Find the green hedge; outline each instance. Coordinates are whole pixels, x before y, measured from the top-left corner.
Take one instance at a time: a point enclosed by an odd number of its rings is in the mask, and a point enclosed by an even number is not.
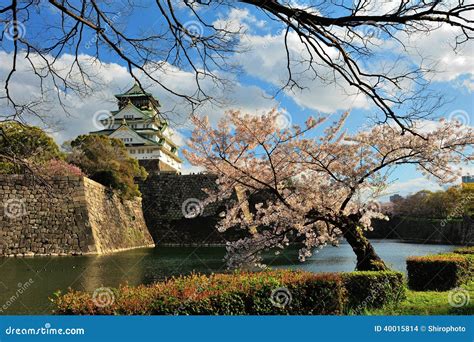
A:
[[[70,290],[64,295],[58,294],[53,300],[56,307],[55,314],[71,314],[168,315],[267,315],[273,314],[284,315],[309,315],[328,314],[335,315],[352,311],[354,305],[357,311],[361,308],[378,307],[399,298],[393,293],[401,293],[404,286],[402,274],[393,272],[366,272],[314,274],[309,272],[282,270],[253,273],[249,272],[241,272],[229,274],[216,274],[208,276],[194,274],[175,278],[148,286],[121,286],[117,289],[105,289],[105,295]],[[375,296],[367,291],[368,288],[376,288],[378,292]]]
[[[453,251],[453,253],[460,254],[465,254],[474,255],[474,246],[469,246],[471,247],[462,247],[457,249]]]
[[[365,271],[361,272],[344,273],[344,284],[348,294],[347,303],[347,312],[358,313],[370,308],[380,308],[387,304],[399,302],[406,297],[406,290],[404,277],[402,273],[390,271],[380,271],[376,272],[370,271]]]
[[[474,255],[451,253],[447,254],[432,255],[420,257],[411,257],[407,259],[408,285],[411,289],[421,291],[445,291],[459,286],[471,280],[474,273]]]

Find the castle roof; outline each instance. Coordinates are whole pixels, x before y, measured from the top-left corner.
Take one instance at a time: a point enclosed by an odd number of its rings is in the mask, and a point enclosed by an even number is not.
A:
[[[114,116],[127,109],[131,109],[130,108],[136,112],[140,116],[142,116],[150,118],[154,116],[155,114],[155,112],[151,110],[144,110],[140,109],[137,107],[130,101],[124,107],[120,109],[115,111],[111,111],[111,114]]]
[[[110,135],[117,131],[126,129],[134,133],[135,136],[140,138],[144,140],[144,145],[155,145],[162,146],[165,141],[171,146],[175,148],[179,147],[170,139],[162,133],[165,126],[160,129],[146,128],[130,128],[126,122],[114,129],[106,129],[95,131],[89,132],[92,134],[97,134],[102,135],[100,134]],[[144,132],[146,131],[154,131],[161,141],[157,142],[146,137],[139,132]]]
[[[172,146],[176,148],[176,145],[164,136],[160,136],[159,142],[154,141],[142,135],[135,130],[131,128],[125,123],[122,123],[118,128],[111,131],[108,135],[113,137],[113,133],[120,131],[127,131],[127,133],[132,135],[142,140],[142,144],[133,144],[140,147],[140,145],[147,146],[157,146],[161,151],[177,161],[181,163],[182,161],[178,156],[173,153],[169,151],[163,146],[165,141],[172,144]],[[102,131],[101,131],[103,133],[107,133]]]
[[[128,90],[124,93],[114,95],[117,97],[124,97],[141,95],[142,96],[152,96],[152,94],[147,92],[144,92],[141,88],[140,86],[136,81],[133,86]]]
[[[158,100],[151,93],[147,92],[144,91],[136,81],[133,86],[128,90],[124,93],[120,94],[115,94],[114,96],[118,99],[126,98],[141,97],[147,97],[151,99],[157,107],[161,106]]]

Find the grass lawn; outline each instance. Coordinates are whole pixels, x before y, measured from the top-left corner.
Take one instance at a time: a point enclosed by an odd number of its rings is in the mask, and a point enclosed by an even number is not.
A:
[[[379,309],[372,309],[368,310],[363,314],[370,315],[474,315],[474,281],[461,287],[462,290],[456,291],[455,290],[443,292],[427,291],[416,291],[408,290],[406,299],[397,305],[392,305]],[[458,307],[451,306],[449,302],[450,297],[454,300],[458,299],[461,302],[465,303],[465,305]]]

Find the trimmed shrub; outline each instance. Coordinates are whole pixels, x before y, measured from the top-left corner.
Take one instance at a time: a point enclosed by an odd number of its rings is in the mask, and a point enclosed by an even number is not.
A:
[[[467,269],[465,283],[469,283],[470,281],[474,281],[474,254],[462,254],[465,258],[467,262]]]
[[[112,290],[114,300],[108,305],[97,305],[97,296],[82,292],[71,290],[67,293],[54,299],[57,308],[54,313],[63,314],[105,314],[146,315],[150,314],[163,315],[240,315],[245,314],[258,315],[281,314],[338,314],[342,313],[345,297],[345,290],[343,286],[341,277],[335,274],[316,274],[298,271],[267,271],[257,273],[243,272],[228,274],[215,274],[208,276],[194,274],[175,278],[149,286],[121,286],[117,289]]]
[[[464,247],[458,248],[453,251],[453,253],[458,254],[467,254],[474,255],[474,246],[469,246],[471,247]]]
[[[396,303],[402,300],[406,297],[406,293],[405,280],[403,274],[399,272],[389,271],[358,271],[343,274],[344,279],[344,283],[348,296],[346,312],[359,313],[370,308],[379,308],[390,303]]]
[[[121,286],[117,289],[107,289],[104,304],[100,293],[91,294],[72,290],[63,295],[59,294],[53,300],[56,306],[55,314],[76,314],[163,315],[268,315],[272,314],[285,315],[298,315],[341,314],[349,307],[362,304],[370,294],[365,289],[376,288],[379,293],[367,303],[368,307],[381,306],[400,297],[393,294],[403,292],[403,277],[400,273],[390,272],[360,272],[335,274],[331,273],[316,274],[302,271],[277,270],[254,273],[248,272],[238,272],[230,274],[215,274],[208,276],[195,274],[174,278],[148,286]],[[355,292],[348,295],[348,288]]]
[[[471,279],[474,272],[474,255],[450,253],[450,254],[431,255],[420,257],[411,257],[407,259],[408,285],[411,289],[421,291],[427,291],[431,290],[438,291],[445,291],[457,287]]]

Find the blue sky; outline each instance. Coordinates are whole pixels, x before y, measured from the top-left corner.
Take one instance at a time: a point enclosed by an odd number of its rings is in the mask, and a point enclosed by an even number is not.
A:
[[[240,42],[246,51],[232,56],[232,62],[239,66],[241,72],[227,76],[234,80],[234,88],[218,95],[229,101],[222,107],[206,105],[199,110],[203,114],[208,114],[215,122],[227,108],[235,108],[257,114],[275,107],[282,109],[292,123],[302,124],[309,115],[328,115],[351,111],[345,128],[352,133],[369,125],[368,117],[380,114],[370,101],[361,96],[344,96],[343,91],[355,92],[347,85],[336,86],[316,80],[303,80],[308,89],[302,92],[282,92],[275,99],[271,98],[284,79],[285,73],[282,55],[282,37],[281,26],[250,6],[236,4],[234,8],[224,7],[211,11],[200,10],[200,14],[210,22],[225,22],[242,27],[246,31]],[[418,58],[414,52],[417,48],[429,61],[438,63],[437,74],[425,76],[434,78],[429,89],[442,93],[449,102],[437,112],[437,117],[456,118],[468,125],[473,125],[474,91],[474,47],[471,42],[455,55],[450,46],[456,33],[452,28],[442,28],[428,36],[422,34],[409,37],[401,37],[412,50],[403,54],[380,34],[380,54],[363,62],[369,68],[383,60],[390,62],[403,55],[405,61],[414,65],[418,64]],[[103,81],[100,89],[87,99],[71,96],[65,100],[70,110],[68,115],[56,104],[52,104],[49,112],[58,129],[51,132],[59,143],[96,129],[92,118],[98,110],[115,110],[113,94],[121,92],[133,84],[122,61],[109,51],[103,50],[101,56],[102,65],[95,64],[91,67]],[[115,21],[130,34],[140,34],[145,27],[147,32],[161,28],[152,0],[145,0],[141,9],[135,9],[131,16],[126,10],[121,10]],[[406,167],[399,169],[391,175],[393,183],[388,192],[405,194],[425,188],[432,189],[440,188],[434,182],[425,180],[415,169]],[[177,99],[171,96],[155,85],[149,84],[149,89],[162,103],[164,111],[174,108],[183,114],[172,118],[175,123],[175,139],[184,146],[189,130],[186,122],[187,108],[182,106]],[[27,38],[45,39],[54,34],[54,30],[42,30],[43,20],[53,21],[57,12],[47,4],[42,5],[47,7],[40,18],[29,20],[25,28]],[[24,61],[20,61],[19,70],[12,83],[18,99],[24,96],[26,89],[30,97],[38,92],[37,82],[27,73],[28,67]],[[178,89],[185,92],[193,90],[192,75],[187,69],[172,69],[163,78]],[[94,32],[85,33],[81,56],[86,62],[92,51],[91,44],[95,38]],[[194,18],[186,15],[186,11],[177,6],[178,14],[186,24],[194,25]],[[0,58],[7,58],[12,47],[6,42],[2,47]],[[59,62],[66,66],[71,62],[70,51],[65,51]],[[1,62],[0,77],[4,80],[9,64]],[[378,2],[380,6],[372,11],[383,11],[388,2]],[[464,173],[474,172],[471,165],[464,169]],[[294,44],[294,53],[301,48]],[[188,166],[189,171],[197,170]]]

